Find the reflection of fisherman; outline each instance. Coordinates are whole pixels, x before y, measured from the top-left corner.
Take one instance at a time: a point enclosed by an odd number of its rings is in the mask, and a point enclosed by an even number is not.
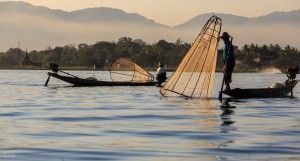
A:
[[[158,68],[156,74],[156,80],[158,81],[158,85],[161,86],[162,83],[166,81],[167,78],[166,73],[164,66],[165,65],[160,62],[158,66]]]
[[[231,90],[230,89],[230,84],[232,81],[232,74],[234,70],[235,64],[235,55],[233,46],[231,41],[230,40],[230,35],[226,32],[224,32],[220,38],[224,41],[225,46],[223,52],[223,61],[224,65],[223,69],[224,75],[224,82],[226,86],[225,91]]]

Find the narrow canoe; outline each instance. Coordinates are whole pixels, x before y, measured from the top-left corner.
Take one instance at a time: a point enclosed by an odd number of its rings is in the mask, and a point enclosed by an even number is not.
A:
[[[63,81],[74,85],[75,86],[156,86],[157,84],[157,82],[117,82],[101,81],[90,79],[86,79],[75,77],[67,76],[63,76],[56,73],[54,73],[48,72],[48,75]]]
[[[256,98],[281,98],[290,97],[289,95],[298,82],[298,81],[295,80],[294,82],[284,87],[278,88],[267,88],[249,89],[240,89],[238,88],[227,91],[226,91],[221,92],[233,98],[239,99]]]

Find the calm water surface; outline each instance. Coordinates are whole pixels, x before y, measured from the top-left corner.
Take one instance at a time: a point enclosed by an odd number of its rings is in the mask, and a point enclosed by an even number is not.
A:
[[[0,70],[0,76],[0,121],[0,160],[35,161],[73,161],[82,160],[86,161],[95,160],[168,160],[172,161],[191,160],[300,160],[300,84],[295,88],[295,95],[299,98],[291,99],[287,98],[281,99],[253,99],[230,103],[236,107],[226,111],[216,99],[208,100],[186,100],[182,98],[162,98],[157,87],[70,87],[66,84],[51,78],[48,88],[43,86],[46,79],[46,71],[22,71]],[[278,74],[234,74],[234,87],[265,87],[274,82],[283,82],[286,76]],[[100,80],[109,80],[108,72],[83,72],[75,71],[71,73],[85,77],[94,75]],[[215,98],[219,88],[221,74],[217,74],[215,89]]]

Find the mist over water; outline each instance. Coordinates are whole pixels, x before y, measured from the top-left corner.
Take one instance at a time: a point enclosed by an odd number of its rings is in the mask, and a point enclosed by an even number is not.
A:
[[[282,73],[280,69],[279,71],[279,69],[274,67],[269,67],[271,68],[266,68],[261,70],[260,72],[262,73],[273,74],[281,74]]]
[[[45,19],[41,17],[29,15],[21,15],[11,16],[11,15],[7,18],[0,19],[0,25],[3,27],[0,31],[1,36],[0,39],[0,50],[5,51],[12,47],[16,47],[17,42],[21,42],[21,48],[27,48],[30,50],[43,50],[50,46],[51,47],[68,45],[73,44],[77,45],[83,43],[91,44],[100,41],[116,41],[120,38],[125,36],[132,37],[137,39],[141,38],[149,42],[154,42],[160,39],[169,38],[168,33],[166,28],[153,27],[140,24],[115,23],[115,24],[110,23],[88,22],[74,22],[64,21],[52,18]]]
[[[33,71],[1,70],[0,85],[0,120],[0,126],[2,130],[0,134],[0,160],[33,161],[44,161],[94,160],[242,160],[300,160],[300,128],[299,124],[300,118],[300,91],[299,84],[295,89],[294,93],[297,98],[259,99],[242,100],[229,103],[236,108],[229,109],[223,108],[217,99],[205,100],[186,100],[182,98],[174,97],[164,98],[159,93],[159,87],[71,87],[66,83],[50,78],[49,88],[43,86],[47,78],[46,71]],[[286,79],[284,74],[252,74],[242,73],[233,75],[233,87],[245,88],[266,87],[275,82],[282,82]],[[87,71],[68,71],[82,77],[96,76],[100,80],[109,80],[109,72]],[[215,83],[214,95],[217,97],[222,75],[218,73]]]
[[[53,47],[73,44],[77,45],[81,43],[92,44],[98,41],[116,41],[120,38],[125,36],[143,40],[151,44],[160,40],[163,39],[174,42],[179,38],[187,42],[192,43],[200,32],[202,27],[199,23],[198,28],[186,28],[182,29],[162,27],[146,26],[148,25],[129,23],[117,23],[113,24],[109,23],[88,23],[66,22],[54,19],[45,19],[37,17],[30,17],[24,16],[23,18],[15,19],[16,18],[9,19],[3,18],[0,22],[1,27],[0,34],[2,35],[0,38],[0,50],[5,51],[12,47],[16,47],[17,42],[21,42],[21,47],[31,50],[43,50],[50,46]],[[290,45],[299,48],[300,46],[300,41],[298,27],[289,25],[256,26],[226,26],[225,24],[222,31],[228,31],[234,38],[234,44],[240,46],[251,43],[258,44],[279,44],[283,46]]]

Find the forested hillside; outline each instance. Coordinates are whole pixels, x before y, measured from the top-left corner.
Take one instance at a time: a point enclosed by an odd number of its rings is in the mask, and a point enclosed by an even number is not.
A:
[[[45,50],[36,51],[36,50],[26,52],[18,48],[12,48],[7,51],[0,54],[0,67],[5,68],[41,68],[48,65],[51,62],[57,63],[63,67],[72,68],[91,68],[95,66],[100,70],[107,70],[113,60],[118,57],[130,57],[137,63],[146,68],[155,68],[160,61],[167,65],[168,69],[174,69],[179,63],[184,55],[188,50],[190,48],[191,44],[184,42],[179,39],[174,42],[169,42],[164,40],[160,40],[153,44],[149,44],[140,39],[134,39],[127,37],[122,37],[116,42],[101,41],[91,45],[85,44],[73,45],[69,45],[61,47],[49,48]],[[295,66],[300,64],[300,51],[290,46],[282,47],[278,45],[263,45],[261,46],[253,44],[236,47],[237,71],[251,71],[271,67],[275,67],[280,69],[284,69],[290,66]],[[221,56],[222,48],[219,52],[218,63],[218,68],[221,68],[222,64]]]

